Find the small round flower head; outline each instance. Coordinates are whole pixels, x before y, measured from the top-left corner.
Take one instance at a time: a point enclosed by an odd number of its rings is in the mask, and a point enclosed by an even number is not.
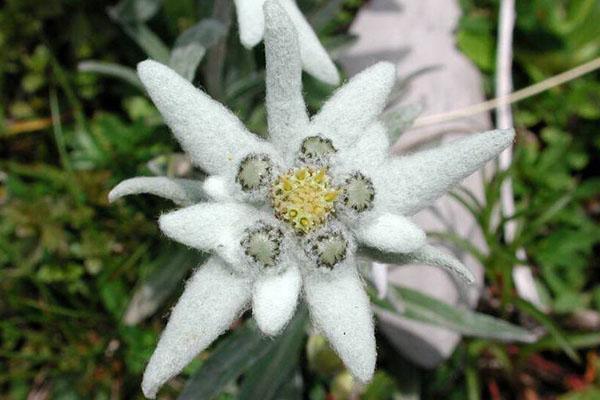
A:
[[[300,152],[298,159],[301,163],[316,165],[326,165],[330,158],[336,151],[330,139],[325,138],[318,136],[311,136],[304,139],[301,145]]]
[[[264,4],[266,72],[266,103],[269,137],[267,141],[249,132],[233,113],[165,66],[153,61],[142,62],[137,69],[143,85],[193,163],[210,175],[202,182],[166,178],[124,181],[111,192],[111,201],[128,194],[145,192],[165,196],[187,207],[160,216],[161,231],[174,240],[212,254],[206,264],[195,272],[174,310],[144,375],[142,387],[147,397],[154,397],[160,387],[221,335],[250,303],[258,327],[268,335],[279,333],[292,317],[301,292],[308,306],[313,323],[322,331],[353,375],[362,383],[371,379],[377,361],[372,311],[356,263],[357,249],[377,260],[415,259],[457,271],[461,265],[425,246],[425,233],[407,218],[428,205],[507,147],[513,139],[512,131],[499,131],[471,136],[451,144],[402,157],[389,156],[389,141],[378,119],[397,76],[393,64],[380,62],[360,73],[333,94],[316,115],[309,117],[302,93],[302,61],[298,35],[289,15],[291,1],[265,0]],[[262,1],[246,0],[235,3],[250,5]]]
[[[342,193],[341,200],[344,205],[358,213],[366,211],[372,208],[375,196],[375,189],[371,180],[360,172],[355,172],[346,178],[342,187]]]
[[[316,266],[321,268],[332,269],[347,258],[349,249],[349,244],[348,240],[342,231],[334,228],[327,228],[308,238],[307,237],[305,249],[310,259],[313,260]]]
[[[250,154],[241,161],[236,176],[236,181],[241,187],[244,192],[253,192],[265,187],[271,179],[273,170],[273,165],[269,157],[264,154]]]
[[[275,226],[260,221],[259,223],[246,229],[241,244],[245,254],[248,257],[256,264],[261,267],[274,267],[278,262],[280,258],[283,237],[284,237],[282,230]]]

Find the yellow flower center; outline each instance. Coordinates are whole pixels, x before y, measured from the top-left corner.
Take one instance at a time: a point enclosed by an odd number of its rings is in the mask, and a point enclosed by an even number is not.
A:
[[[304,234],[323,224],[327,218],[334,210],[334,204],[341,191],[332,185],[326,169],[322,168],[317,169],[309,167],[301,167],[281,175],[276,179],[271,188],[271,199],[276,217],[291,224],[298,233]]]

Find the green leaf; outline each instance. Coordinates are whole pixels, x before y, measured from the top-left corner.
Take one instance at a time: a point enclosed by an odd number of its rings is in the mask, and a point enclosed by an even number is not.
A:
[[[99,61],[90,60],[79,63],[78,67],[79,71],[85,72],[89,72],[116,78],[122,80],[143,91],[144,88],[134,69],[117,64]]]
[[[299,369],[294,372],[292,376],[288,378],[281,388],[277,391],[277,400],[303,400],[303,393],[304,385],[301,373]]]
[[[150,20],[158,11],[163,0],[122,0],[113,7],[110,7],[108,11],[111,18],[117,19],[124,22],[144,22]]]
[[[128,36],[137,43],[140,48],[145,52],[147,56],[163,64],[168,64],[170,56],[170,52],[168,48],[160,38],[144,23],[135,21],[133,22],[123,21],[113,17],[116,22],[120,23],[123,29]]]
[[[169,58],[169,49],[155,33],[151,31],[145,23],[156,14],[161,3],[161,0],[123,0],[115,6],[108,9],[108,13],[111,19],[121,25],[126,33],[144,50],[149,57],[166,65]]]
[[[431,324],[452,330],[468,336],[495,339],[503,341],[533,342],[537,339],[535,335],[522,328],[500,319],[466,309],[455,307],[415,290],[403,287],[394,287],[401,297],[404,308],[403,317]],[[375,304],[382,305],[388,307],[388,311],[393,310],[389,305],[374,300]]]
[[[185,388],[177,400],[211,399],[220,393],[228,383],[237,378],[272,349],[274,342],[260,333],[253,322],[247,322],[243,327],[239,328],[221,342],[217,346],[211,355],[187,382]]]
[[[135,291],[132,296],[122,321],[127,325],[135,325],[155,313],[158,309],[180,286],[187,273],[193,268],[200,265],[206,258],[206,254],[186,249],[178,249],[174,254],[171,252],[165,252],[163,257],[158,258],[154,269],[144,280]]]
[[[478,66],[485,71],[493,71],[495,60],[495,37],[492,36],[494,22],[486,15],[476,15],[472,16],[465,16],[460,23],[460,28],[456,36],[457,44],[461,51],[474,61]]]
[[[316,32],[322,29],[327,25],[342,11],[344,6],[345,0],[329,0],[320,3],[323,3],[319,8],[308,17],[310,23],[314,28]]]
[[[298,367],[299,359],[305,333],[304,327],[308,318],[308,314],[306,308],[299,309],[296,315],[285,330],[276,338],[270,351],[263,356],[247,373],[239,393],[239,400],[246,400],[259,399],[264,400],[279,399],[279,389],[283,387],[294,375]]]
[[[369,384],[366,389],[362,397],[365,400],[389,400],[393,399],[394,394],[397,390],[396,384],[393,379],[389,375],[382,371],[377,371],[373,377],[373,380]]]
[[[561,330],[555,322],[550,319],[547,315],[540,311],[532,304],[522,299],[518,299],[515,303],[518,309],[536,319],[539,323],[543,325],[559,346],[574,362],[579,362],[580,358]]]
[[[574,349],[597,348],[600,344],[600,332],[594,332],[590,333],[568,333],[563,336],[567,343]],[[563,344],[558,341],[555,336],[546,336],[535,343],[528,346],[527,348],[527,352],[534,352],[550,350],[554,351],[562,349]]]
[[[197,67],[208,49],[217,43],[219,39],[223,37],[227,31],[226,26],[216,20],[210,19],[206,19],[193,26],[182,33],[177,39],[174,48],[171,53],[169,64],[172,68],[187,80],[192,81],[195,75]]]
[[[600,398],[600,387],[595,386],[590,388],[560,396],[557,400],[596,400]]]

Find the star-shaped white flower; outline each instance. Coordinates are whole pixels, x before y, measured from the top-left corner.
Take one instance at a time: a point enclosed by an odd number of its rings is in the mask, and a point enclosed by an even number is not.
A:
[[[284,8],[297,32],[303,69],[316,78],[331,85],[337,85],[340,79],[339,74],[335,65],[324,48],[310,25],[298,7],[295,0],[279,0],[280,5]],[[254,47],[263,39],[265,28],[265,17],[263,6],[266,0],[235,0],[239,30],[240,40],[245,47],[249,49]]]
[[[267,107],[270,140],[263,140],[247,131],[235,115],[167,67],[151,60],[140,63],[137,71],[147,91],[192,162],[210,175],[205,181],[138,177],[121,182],[110,194],[111,200],[134,193],[150,193],[166,197],[185,207],[159,217],[160,229],[170,238],[197,249],[213,253],[211,258],[193,274],[173,312],[146,370],[142,386],[146,397],[154,397],[161,385],[187,365],[200,352],[207,348],[250,304],[258,326],[267,336],[279,333],[293,316],[300,293],[307,303],[314,326],[321,330],[353,375],[361,381],[369,381],[374,373],[376,354],[373,317],[356,262],[357,254],[385,263],[421,262],[443,267],[470,282],[470,272],[452,256],[425,244],[425,233],[408,219],[507,147],[513,139],[513,131],[496,131],[479,134],[433,149],[401,157],[389,155],[388,136],[378,119],[395,80],[395,67],[383,61],[363,71],[335,93],[318,114],[309,119],[301,92],[301,61],[298,35],[286,11],[276,0],[267,0],[264,6],[266,23]]]

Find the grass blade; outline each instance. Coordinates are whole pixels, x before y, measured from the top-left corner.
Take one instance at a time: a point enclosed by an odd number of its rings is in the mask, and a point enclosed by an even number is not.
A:
[[[273,348],[274,341],[261,335],[253,322],[248,322],[243,326],[235,331],[218,345],[211,355],[187,382],[185,388],[177,400],[192,400],[201,399],[210,400],[219,394],[228,383],[237,378]]]
[[[255,399],[268,400],[279,398],[278,392],[293,375],[298,367],[299,357],[305,335],[304,327],[307,320],[307,312],[305,307],[298,311],[296,315],[284,332],[277,337],[271,350],[266,354],[262,358],[247,374],[240,390],[239,400],[250,400]]]
[[[206,19],[193,26],[182,33],[176,41],[175,46],[171,53],[169,65],[182,76],[189,81],[193,80],[198,66],[208,49],[216,44],[220,38],[224,36],[227,30],[223,24],[216,20],[210,19]]]
[[[403,287],[394,287],[402,297],[405,312],[400,316],[446,328],[468,336],[493,339],[504,341],[514,341],[530,343],[538,339],[535,335],[520,327],[498,318],[453,306],[419,292],[415,290]],[[377,312],[388,312],[393,309],[386,303],[378,303],[376,299],[374,303],[388,308],[386,310],[381,309]]]
[[[545,327],[548,332],[554,339],[556,343],[565,353],[570,358],[575,362],[580,362],[580,359],[578,355],[558,326],[545,314],[530,303],[521,299],[517,299],[515,304],[518,309],[536,319],[539,323]]]
[[[90,60],[90,61],[81,62],[78,66],[79,71],[95,73],[119,79],[128,83],[140,90],[144,91],[144,88],[134,69],[117,64],[99,61]]]
[[[207,255],[195,251],[186,249],[181,249],[174,253],[166,253],[164,257],[157,261],[158,264],[135,291],[130,301],[123,318],[124,325],[136,325],[144,319],[154,314],[158,309],[180,286],[187,273],[193,268],[201,264]],[[163,264],[162,260],[167,260]]]

